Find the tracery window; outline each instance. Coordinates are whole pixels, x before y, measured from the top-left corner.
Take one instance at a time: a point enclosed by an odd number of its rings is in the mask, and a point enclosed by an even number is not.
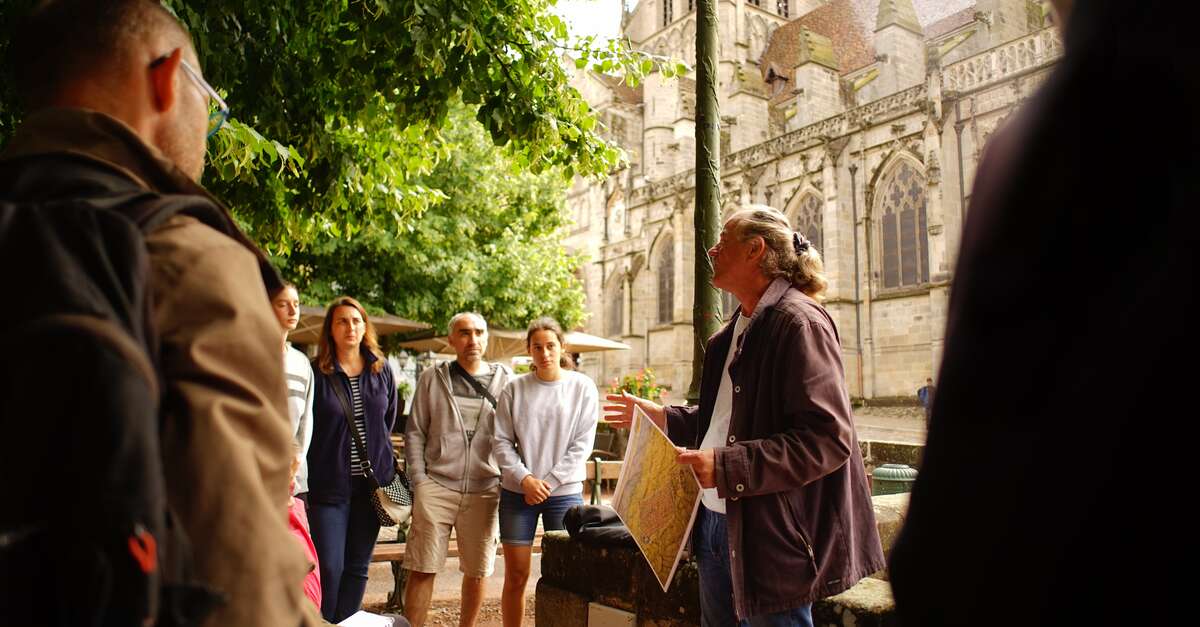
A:
[[[673,239],[672,235],[666,234],[659,246],[659,253],[656,270],[658,293],[657,321],[663,325],[673,321],[675,258]]]
[[[662,25],[666,26],[671,23],[673,15],[673,0],[662,0],[662,6],[663,10],[662,17]]]
[[[802,197],[794,219],[793,229],[798,231],[807,238],[818,252],[824,255],[823,238],[823,209],[820,197],[813,193],[808,193]]]
[[[926,218],[926,179],[908,160],[900,160],[882,180],[878,188],[880,195],[878,203],[880,217],[883,288],[890,288],[922,284],[929,281],[928,256],[928,240]]]
[[[608,304],[608,336],[618,336],[623,335],[624,331],[623,326],[623,319],[625,295],[625,283],[622,278],[617,278]]]

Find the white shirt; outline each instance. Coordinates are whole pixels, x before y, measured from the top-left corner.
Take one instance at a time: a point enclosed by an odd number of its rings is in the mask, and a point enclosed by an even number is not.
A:
[[[312,368],[306,355],[288,344],[284,358],[284,363],[288,393],[288,406],[293,438],[300,447],[300,465],[295,478],[294,494],[308,492],[307,479],[308,475],[307,456],[312,437],[313,427],[312,413],[314,389]]]
[[[710,423],[699,449],[712,449],[726,446],[732,409],[732,383],[729,373],[729,367],[737,351],[739,339],[748,325],[750,318],[739,312],[733,330],[733,337],[727,353],[720,383],[714,405]],[[718,496],[716,488],[702,489],[702,504],[711,511],[724,514],[726,511],[725,500]]]

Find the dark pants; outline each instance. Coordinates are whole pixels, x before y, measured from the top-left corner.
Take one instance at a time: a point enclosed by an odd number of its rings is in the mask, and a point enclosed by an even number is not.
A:
[[[370,489],[364,478],[355,477],[353,495],[350,502],[337,504],[314,502],[310,503],[309,520],[312,537],[319,560],[322,592],[322,614],[326,621],[337,623],[359,610],[367,586],[369,564],[380,526],[373,509]]]
[[[804,605],[790,610],[760,615],[737,621],[733,606],[733,598],[726,519],[725,515],[713,512],[700,504],[694,527],[693,547],[699,568],[700,585],[701,622],[703,627],[729,627],[735,625],[742,627],[812,627],[811,605]]]

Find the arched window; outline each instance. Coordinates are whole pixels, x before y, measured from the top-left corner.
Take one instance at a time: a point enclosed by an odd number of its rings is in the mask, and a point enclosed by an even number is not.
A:
[[[673,15],[673,4],[672,0],[662,0],[662,7],[663,11],[662,16],[662,25],[666,26],[671,23]]]
[[[672,234],[665,234],[660,242],[656,269],[658,294],[657,321],[662,325],[673,321],[675,258],[675,254]]]
[[[885,176],[878,187],[880,195],[879,199],[882,254],[883,288],[888,288],[915,285],[929,281],[928,257],[928,241],[926,221],[926,178],[906,160],[900,160]]]
[[[796,211],[793,223],[793,229],[804,235],[818,252],[824,255],[825,251],[823,245],[823,204],[818,194],[808,193],[803,196]]]
[[[623,335],[624,331],[623,326],[623,319],[625,295],[625,281],[621,278],[617,278],[608,304],[608,335],[613,336],[618,336]]]

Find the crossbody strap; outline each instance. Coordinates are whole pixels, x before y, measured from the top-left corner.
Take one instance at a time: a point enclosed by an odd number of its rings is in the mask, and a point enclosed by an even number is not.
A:
[[[497,409],[497,403],[496,399],[487,388],[482,385],[475,377],[466,372],[464,368],[457,361],[453,361],[450,366],[451,372],[461,378],[492,405],[493,409]]]
[[[342,406],[349,430],[353,445],[358,449],[359,456],[365,465],[367,476],[376,488],[380,485],[375,477],[370,459],[366,452],[366,447],[354,419],[351,403],[340,380],[335,380],[332,386]]]

